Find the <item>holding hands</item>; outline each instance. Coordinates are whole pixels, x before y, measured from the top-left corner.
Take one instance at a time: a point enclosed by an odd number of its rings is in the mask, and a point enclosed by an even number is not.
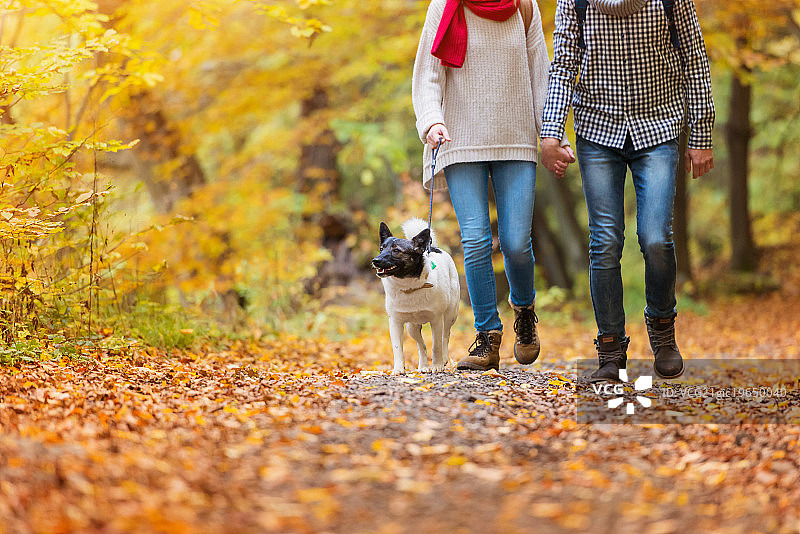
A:
[[[541,147],[542,159],[542,164],[559,178],[563,178],[566,170],[569,164],[575,162],[575,158],[574,153],[570,146],[561,147],[560,140],[553,138],[543,138]]]
[[[542,141],[542,164],[559,178],[563,178],[569,164],[576,161],[574,153],[571,147],[567,145],[562,147],[559,140],[554,138],[544,138]],[[426,137],[426,142],[433,150],[439,145],[440,140],[446,142],[452,140],[446,127],[440,123],[436,123],[429,130]]]
[[[568,146],[560,147],[560,141],[554,138],[544,138],[542,141],[542,164],[559,178],[563,178],[566,170],[569,164],[575,162],[575,157],[572,149]],[[705,174],[714,168],[713,152],[712,149],[688,149],[686,160],[686,172],[692,172],[693,178],[697,178]]]

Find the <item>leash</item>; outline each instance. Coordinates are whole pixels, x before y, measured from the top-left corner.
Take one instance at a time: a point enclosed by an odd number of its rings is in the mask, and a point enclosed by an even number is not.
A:
[[[434,182],[436,159],[439,149],[444,140],[442,137],[440,137],[435,148],[432,149],[431,177],[430,190],[429,213],[428,227],[429,233],[431,232],[432,222],[433,194],[434,188],[433,189]],[[431,247],[432,239],[430,239],[427,248],[427,252],[430,253]]]

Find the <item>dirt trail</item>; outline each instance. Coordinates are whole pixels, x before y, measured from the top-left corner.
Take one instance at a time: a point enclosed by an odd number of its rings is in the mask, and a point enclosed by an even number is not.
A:
[[[223,352],[169,356],[145,349],[127,357],[101,351],[73,359],[0,368],[0,534],[44,532],[347,532],[661,532],[800,532],[800,467],[798,456],[799,424],[581,424],[577,415],[575,391],[583,387],[573,364],[591,345],[591,333],[572,324],[560,328],[542,324],[543,361],[522,369],[506,353],[500,371],[389,376],[388,336],[376,335],[346,343],[290,339],[258,344],[238,343]],[[790,280],[779,293],[710,303],[711,310],[751,310],[746,321],[732,321],[729,312],[679,316],[679,342],[689,358],[797,358],[800,344],[800,293]],[[646,357],[643,327],[631,325],[633,358]],[[450,346],[467,347],[469,338],[458,333]]]

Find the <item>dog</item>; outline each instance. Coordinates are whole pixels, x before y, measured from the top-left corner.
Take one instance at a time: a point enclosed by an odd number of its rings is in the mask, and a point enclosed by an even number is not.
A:
[[[404,324],[412,339],[416,341],[419,355],[418,372],[442,372],[449,361],[448,347],[451,328],[457,317],[460,294],[459,278],[454,261],[449,254],[438,248],[435,237],[424,221],[418,218],[412,218],[401,225],[406,239],[394,237],[386,224],[381,221],[379,231],[380,253],[371,262],[382,282],[385,293],[385,306],[388,317],[393,356],[393,375],[402,374],[406,371],[402,345]],[[421,332],[424,323],[431,323],[433,344],[432,351],[432,367],[428,368],[427,351]]]

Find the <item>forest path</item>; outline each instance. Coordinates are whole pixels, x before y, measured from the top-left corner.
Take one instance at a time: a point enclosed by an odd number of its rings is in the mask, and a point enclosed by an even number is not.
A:
[[[797,376],[788,376],[789,398],[736,411],[743,415],[739,424],[666,424],[662,418],[633,424],[583,423],[577,391],[592,391],[576,374],[575,360],[591,355],[591,332],[583,326],[542,324],[543,356],[532,366],[520,367],[509,354],[513,338],[506,339],[500,372],[447,372],[391,377],[388,334],[382,333],[344,343],[286,338],[264,343],[235,342],[226,351],[165,355],[149,348],[122,355],[109,351],[88,352],[80,358],[36,361],[0,370],[0,533],[59,532],[645,532],[798,532],[800,528],[800,464],[798,459]],[[766,295],[734,297],[709,303],[709,315],[680,314],[677,338],[692,370],[701,357],[724,361],[731,358],[798,361],[800,300],[797,282],[786,279],[781,290]],[[649,366],[643,325],[631,326],[631,356]],[[455,333],[451,346],[463,351],[472,340],[464,333]],[[698,405],[686,399],[673,412],[696,410]],[[637,414],[657,413],[657,401],[652,408],[637,407]],[[604,397],[595,409],[607,411]]]

